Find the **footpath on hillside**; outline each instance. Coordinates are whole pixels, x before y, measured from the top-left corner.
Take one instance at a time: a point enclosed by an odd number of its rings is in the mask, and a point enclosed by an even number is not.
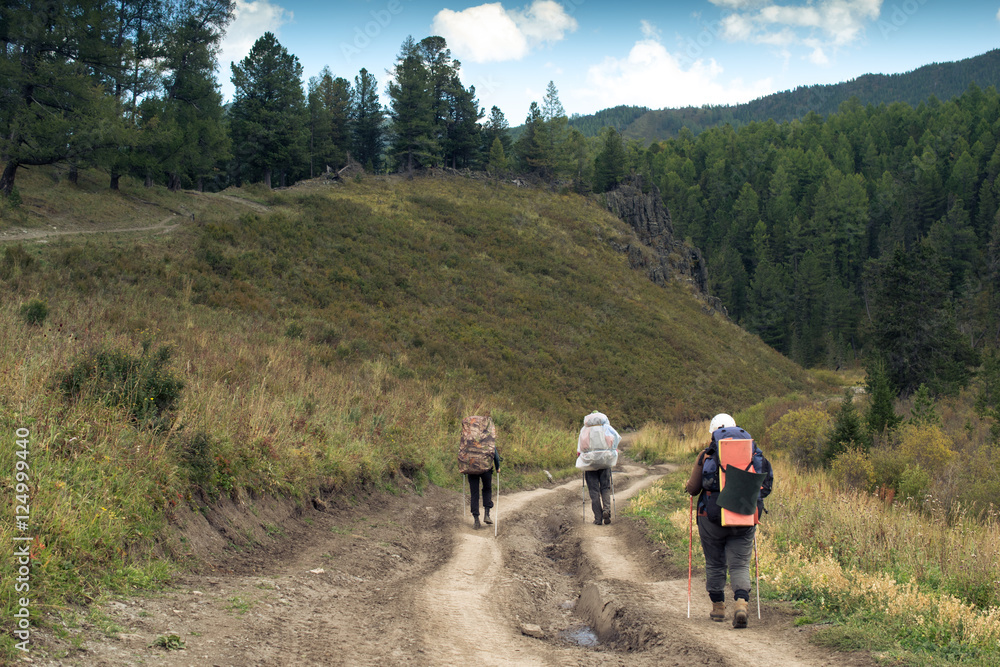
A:
[[[199,566],[161,593],[103,603],[92,616],[103,625],[36,632],[32,665],[217,665],[221,666],[352,665],[554,665],[813,666],[830,665],[864,667],[876,664],[865,654],[834,653],[808,643],[809,629],[794,628],[792,615],[763,600],[761,620],[753,612],[748,630],[710,621],[701,567],[695,568],[690,619],[687,615],[687,571],[678,571],[655,545],[649,543],[633,520],[618,516],[610,525],[598,526],[585,519],[580,479],[500,496],[496,537],[492,526],[473,531],[466,495],[433,487],[423,494],[383,495],[356,506],[345,503],[303,513],[274,526],[271,539],[252,549],[199,558]],[[670,468],[640,466],[625,458],[615,472],[616,502],[620,511],[634,494],[659,479]],[[192,527],[185,543],[199,551],[198,529]],[[229,516],[230,531],[240,530],[235,510]]]

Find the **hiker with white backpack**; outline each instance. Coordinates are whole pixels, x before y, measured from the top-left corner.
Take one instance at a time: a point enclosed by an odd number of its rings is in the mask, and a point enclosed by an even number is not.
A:
[[[621,438],[617,431],[611,426],[608,417],[602,413],[595,411],[584,418],[584,425],[581,430],[578,439],[576,467],[584,472],[585,482],[589,492],[595,525],[610,524],[612,519],[612,467],[617,464],[618,454],[617,448]]]

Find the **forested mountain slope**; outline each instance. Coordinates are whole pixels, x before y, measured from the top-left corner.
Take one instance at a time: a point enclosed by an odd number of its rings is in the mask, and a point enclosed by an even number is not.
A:
[[[811,111],[824,116],[837,111],[841,104],[855,96],[862,106],[904,102],[914,107],[934,96],[940,101],[947,101],[963,93],[972,82],[983,88],[1000,85],[1000,50],[994,50],[978,56],[953,62],[929,64],[909,72],[894,74],[868,73],[849,81],[834,84],[802,86],[762,97],[744,104],[645,110],[640,107],[618,107],[571,119],[570,124],[588,136],[596,136],[603,126],[612,126],[627,138],[639,140],[645,143],[675,137],[684,126],[696,134],[706,129],[727,123],[737,126],[770,120],[781,122],[801,118]]]
[[[643,168],[661,189],[679,235],[690,239],[708,258],[711,289],[728,306],[731,316],[777,349],[804,364],[840,364],[857,358],[865,348],[896,360],[895,386],[909,393],[922,381],[943,389],[962,385],[976,359],[971,350],[997,346],[1000,305],[1000,150],[996,139],[1000,122],[1000,94],[974,86],[954,100],[911,107],[903,103],[863,107],[854,100],[826,119],[816,113],[788,123],[755,122],[736,129],[726,126],[651,145]],[[917,331],[928,336],[916,342]]]

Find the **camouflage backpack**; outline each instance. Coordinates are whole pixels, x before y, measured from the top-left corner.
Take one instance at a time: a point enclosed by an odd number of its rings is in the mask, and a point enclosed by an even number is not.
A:
[[[489,416],[470,416],[463,419],[458,453],[459,470],[460,474],[480,474],[488,471],[493,467],[496,436],[496,427]]]

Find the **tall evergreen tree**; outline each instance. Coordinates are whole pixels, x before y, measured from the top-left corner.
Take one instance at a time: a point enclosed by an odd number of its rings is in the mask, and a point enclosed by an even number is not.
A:
[[[772,262],[766,256],[759,264],[750,285],[747,301],[747,312],[745,316],[745,325],[748,330],[758,335],[762,341],[783,354],[788,352],[789,320],[788,308],[790,301],[788,293],[788,279],[783,267]]]
[[[500,138],[496,137],[493,141],[489,154],[487,165],[487,171],[493,175],[501,175],[506,172],[508,162]]]
[[[338,169],[346,163],[348,153],[352,150],[349,126],[350,122],[351,92],[350,83],[342,77],[333,77],[328,67],[324,67],[318,77],[310,78],[308,96],[310,145],[310,174],[322,172],[327,167]]]
[[[482,135],[484,151],[492,151],[494,140],[499,139],[505,155],[510,156],[512,145],[509,130],[509,124],[502,111],[495,104],[491,109],[489,116],[483,126]]]
[[[335,161],[331,159],[335,151],[332,135],[332,112],[327,104],[326,93],[332,86],[333,76],[325,66],[318,77],[310,77],[306,96],[308,112],[308,125],[309,141],[308,148],[310,178],[314,177],[326,169],[335,166]]]
[[[266,32],[252,47],[249,54],[238,64],[232,63],[232,79],[235,89],[234,100],[231,108],[233,145],[238,178],[253,181],[262,180],[266,186],[271,187],[273,175],[277,175],[282,184],[305,164],[306,146],[306,110],[301,80],[302,67],[297,58],[286,50],[270,32]]]
[[[528,114],[525,121],[523,130],[515,145],[516,160],[518,169],[523,172],[531,172],[535,170],[535,165],[539,160],[540,153],[536,137],[541,130],[543,123],[540,107],[534,101],[530,104]]]
[[[464,88],[457,75],[452,80],[448,92],[450,103],[447,112],[447,124],[444,145],[444,160],[454,168],[469,167],[478,162],[481,140],[481,129],[479,121],[484,115],[484,111],[479,105],[475,93],[475,87]]]
[[[410,172],[419,167],[436,165],[439,161],[440,146],[435,122],[438,111],[430,74],[425,66],[420,46],[411,37],[407,37],[402,46],[395,65],[392,79],[386,89],[390,99],[389,114],[392,125],[392,139],[390,151],[398,169]]]
[[[101,42],[102,28],[112,21],[110,5],[94,0],[73,0],[62,2],[43,0],[5,0],[0,6],[0,184],[0,193],[11,196],[19,167],[47,165],[66,160],[83,160],[100,148],[119,144],[121,116],[114,100],[106,95],[101,80],[94,72],[93,63],[104,64],[107,60],[106,48]],[[96,34],[87,30],[90,25],[97,28]]]
[[[952,392],[966,385],[971,376],[971,368],[976,364],[977,356],[957,330],[947,288],[947,276],[935,251],[925,243],[908,252],[898,247],[888,256],[868,266],[865,273],[869,341],[874,353],[885,359],[887,375],[894,386],[907,396],[913,393],[921,383],[926,383],[934,393]]]
[[[596,192],[606,192],[618,186],[624,179],[626,175],[626,160],[624,143],[620,134],[613,128],[608,127],[603,130],[603,144],[601,149],[594,158],[594,188]]]
[[[177,6],[178,12],[172,19],[169,35],[164,44],[164,58],[161,66],[165,72],[162,111],[163,122],[170,131],[152,143],[157,146],[161,170],[168,174],[168,188],[176,190],[186,183],[202,190],[206,178],[212,177],[229,157],[230,140],[223,122],[222,97],[215,79],[216,55],[226,27],[233,18],[234,2],[227,0],[187,0]]]
[[[384,123],[385,115],[379,100],[377,82],[374,76],[363,67],[355,78],[351,94],[349,120],[352,131],[352,142],[354,158],[367,169],[376,171],[381,168],[384,136],[385,132]]]
[[[870,397],[870,402],[865,418],[865,423],[869,438],[879,438],[884,432],[894,430],[901,422],[901,418],[895,413],[894,402],[897,394],[891,383],[886,370],[886,363],[880,358],[874,357],[867,360],[866,367],[866,391]]]
[[[527,161],[531,169],[544,178],[551,178],[561,172],[565,171],[568,164],[565,148],[568,128],[568,120],[560,100],[554,82],[550,81],[540,111],[540,123],[534,124],[532,136],[533,146]]]
[[[196,2],[189,0],[175,4],[158,0],[119,0],[107,5],[95,2],[95,7],[111,7],[112,11],[104,13],[108,20],[101,24],[97,12],[90,12],[86,19],[87,41],[97,39],[99,45],[92,52],[101,53],[88,64],[103,83],[106,93],[112,97],[117,107],[118,115],[114,124],[114,142],[96,153],[95,162],[110,173],[110,188],[117,191],[121,175],[132,168],[137,157],[142,160],[135,149],[139,143],[150,144],[150,139],[138,137],[138,102],[155,93],[160,82],[156,69],[163,58],[169,58],[170,47],[166,46],[185,17],[198,11],[192,7]]]

